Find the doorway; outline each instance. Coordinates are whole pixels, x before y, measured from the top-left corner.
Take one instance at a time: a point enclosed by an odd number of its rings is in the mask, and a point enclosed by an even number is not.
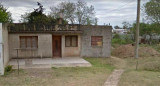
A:
[[[52,38],[52,44],[53,42],[52,46],[53,52],[53,57],[61,57],[61,36],[57,36],[53,35]]]

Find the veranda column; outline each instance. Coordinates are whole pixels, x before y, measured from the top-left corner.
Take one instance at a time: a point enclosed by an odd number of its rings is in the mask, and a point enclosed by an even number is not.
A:
[[[2,23],[0,23],[0,75],[4,75],[4,70],[3,57],[3,48],[2,35]]]

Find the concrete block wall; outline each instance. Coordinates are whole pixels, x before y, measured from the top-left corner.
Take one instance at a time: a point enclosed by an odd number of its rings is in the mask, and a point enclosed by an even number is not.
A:
[[[62,35],[62,57],[72,57],[77,56],[75,57],[80,56],[80,52],[81,48],[80,50],[81,46],[81,35],[79,34],[64,34],[66,35]],[[68,35],[77,35],[78,37],[78,46],[76,47],[65,47],[65,36],[67,36]]]
[[[81,46],[81,57],[110,57],[111,55],[111,44],[112,34],[111,30],[112,32],[112,27],[110,26],[82,26],[80,27],[83,32],[82,31]],[[96,46],[98,47],[95,47],[91,46],[91,36],[103,36],[103,45],[100,47]]]
[[[112,32],[112,27],[110,26],[90,26],[84,25],[80,27],[82,33],[78,34],[74,33],[70,34],[72,33],[55,34],[51,33],[42,33],[38,32],[30,33],[9,33],[9,54],[11,58],[16,58],[17,56],[17,54],[15,48],[20,48],[20,43],[19,36],[38,36],[38,49],[32,50],[20,50],[19,53],[19,57],[27,58],[34,57],[52,57],[52,35],[61,35],[62,39],[62,47],[61,51],[62,57],[75,56],[79,56],[84,57],[82,56],[91,57],[110,57],[111,53],[111,46]],[[78,47],[65,47],[65,36],[68,35],[78,35]],[[91,46],[91,36],[103,36],[103,46],[99,47],[95,47]]]
[[[10,58],[17,58],[17,53],[15,49],[18,48],[20,48],[20,41],[19,36],[38,36],[38,47],[37,49],[29,50],[19,50],[19,58],[29,58],[40,57],[45,58],[45,57],[49,58],[47,57],[52,57],[52,34],[47,33],[43,34],[45,33],[10,33],[9,36],[9,46],[10,44],[9,48],[9,52]]]

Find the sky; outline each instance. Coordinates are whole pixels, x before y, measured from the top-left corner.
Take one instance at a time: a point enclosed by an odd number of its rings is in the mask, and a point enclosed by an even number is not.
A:
[[[137,4],[137,0],[84,0],[86,1],[88,6],[93,5],[95,9],[96,15],[96,16],[98,19],[98,24],[100,25],[109,24],[113,26],[117,25],[122,26],[122,22],[124,21],[128,21],[128,22],[132,23],[136,21]],[[50,12],[50,7],[53,7],[58,5],[59,3],[64,1],[77,2],[77,0],[0,0],[5,7],[8,8],[8,12],[9,10],[12,14],[12,18],[15,20],[12,22],[17,23],[18,23],[21,18],[21,15],[25,14],[27,12],[31,12],[35,9],[32,8],[38,8],[37,3],[35,2],[40,2],[44,7],[46,10],[44,11],[46,15],[47,14]],[[149,0],[141,0],[141,6],[148,1]],[[141,20],[142,22],[142,17],[144,16],[141,16]]]

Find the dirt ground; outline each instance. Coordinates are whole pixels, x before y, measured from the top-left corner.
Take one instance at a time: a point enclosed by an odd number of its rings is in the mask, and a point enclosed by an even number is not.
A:
[[[134,57],[134,51],[135,47],[130,44],[126,45],[122,45],[114,49],[112,49],[112,55],[117,57],[124,58],[130,57]],[[155,57],[153,56],[159,56],[160,55],[159,52],[154,49],[150,47],[139,47],[139,57],[153,57],[151,56]]]

